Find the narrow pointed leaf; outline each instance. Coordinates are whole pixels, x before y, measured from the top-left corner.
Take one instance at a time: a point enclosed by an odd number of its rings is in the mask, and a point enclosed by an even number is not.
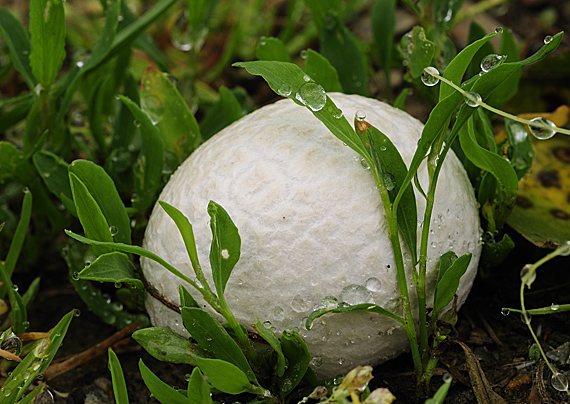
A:
[[[318,318],[330,313],[342,313],[354,311],[363,311],[368,312],[375,313],[386,316],[395,320],[402,324],[404,320],[396,314],[375,304],[371,303],[363,303],[355,305],[350,305],[341,303],[337,307],[333,308],[325,308],[316,310],[311,313],[307,319],[305,325],[306,328],[309,329],[312,323]]]
[[[37,80],[32,72],[29,57],[31,49],[29,34],[22,24],[6,9],[0,7],[0,32],[10,52],[12,62],[15,68],[19,71],[30,90],[34,90],[37,84]]]
[[[137,289],[141,290],[145,289],[142,282],[135,274],[135,266],[131,261],[124,253],[115,251],[110,253],[100,255],[96,260],[82,270],[79,274],[80,279],[97,281],[101,282],[124,283],[128,284]]]
[[[129,404],[129,401],[127,392],[127,388],[124,375],[122,369],[121,365],[117,356],[112,349],[108,349],[108,360],[109,368],[111,373],[113,389],[114,396],[116,404]]]
[[[273,331],[265,327],[266,326],[257,319],[256,320],[253,325],[253,327],[257,332],[271,347],[274,350],[277,357],[277,362],[275,371],[278,377],[282,377],[285,371],[287,363],[284,355],[282,351],[279,339],[277,337]]]
[[[304,68],[306,73],[314,80],[318,83],[328,92],[342,92],[343,90],[339,80],[339,76],[336,70],[326,58],[309,48],[307,51]]]
[[[380,65],[384,72],[387,82],[390,83],[390,68],[392,57],[394,34],[396,23],[396,0],[376,0],[373,5],[371,16],[371,25],[374,41],[373,45],[378,55],[380,61]]]
[[[197,361],[199,367],[206,376],[213,387],[221,391],[221,392],[234,395],[246,392],[250,392],[252,390],[252,386],[248,378],[242,370],[230,362],[218,359],[214,359],[198,358]]]
[[[17,227],[11,242],[10,248],[6,257],[4,264],[8,276],[11,277],[14,271],[16,264],[24,243],[28,229],[28,226],[30,221],[32,208],[32,192],[27,192],[24,196],[20,217]]]
[[[300,335],[296,331],[290,330],[285,330],[280,339],[282,351],[287,360],[288,366],[283,375],[280,389],[281,397],[286,397],[300,383],[308,369],[308,367],[311,357],[306,344]]]
[[[144,363],[141,358],[139,364],[139,369],[144,382],[154,397],[163,404],[190,404],[190,401],[187,397],[180,393],[169,385],[158,378]]]
[[[210,385],[206,381],[202,373],[198,367],[196,367],[192,371],[188,385],[188,392],[187,394],[191,404],[213,404],[210,391],[211,391]]]
[[[440,267],[440,276],[438,280],[434,297],[434,313],[438,313],[453,300],[458,288],[460,280],[469,265],[472,256],[471,252],[464,255],[458,258],[446,269]]]

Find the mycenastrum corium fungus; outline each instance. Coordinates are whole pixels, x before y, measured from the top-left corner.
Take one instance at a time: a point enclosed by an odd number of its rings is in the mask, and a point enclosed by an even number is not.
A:
[[[356,312],[328,315],[317,319],[309,331],[303,326],[307,316],[323,302],[328,305],[343,301],[352,304],[371,302],[401,314],[393,251],[389,238],[386,219],[372,173],[359,155],[341,142],[308,110],[287,99],[262,108],[226,128],[206,142],[181,165],[164,189],[159,199],[173,205],[186,215],[193,226],[201,266],[210,280],[209,255],[211,239],[207,206],[212,199],[227,211],[238,228],[241,238],[241,257],[230,278],[225,292],[226,300],[238,320],[247,328],[257,319],[270,325],[278,334],[285,329],[297,329],[305,339],[313,358],[311,364],[321,378],[343,373],[357,365],[376,364],[405,352],[409,343],[402,328],[395,320],[372,313]],[[443,253],[452,250],[459,256],[469,252],[474,255],[458,289],[458,305],[464,302],[474,279],[481,248],[478,215],[473,190],[459,159],[450,151],[439,178],[429,240],[427,286],[428,302],[433,301],[437,262]],[[357,111],[364,111],[368,122],[384,132],[395,144],[406,164],[410,163],[423,127],[421,123],[404,112],[378,101],[354,95],[330,94],[332,100],[350,121]],[[174,223],[157,203],[149,222],[143,246],[193,278],[193,272],[181,237]],[[166,299],[179,304],[178,287],[181,281],[156,263],[143,259],[142,264],[146,280]],[[147,307],[153,323],[185,333],[179,314],[148,295]],[[418,224],[423,220],[425,200],[417,190]],[[412,297],[411,258],[407,251],[404,257]],[[422,165],[418,174],[422,188],[427,189],[427,169]],[[200,303],[199,293],[193,293]]]

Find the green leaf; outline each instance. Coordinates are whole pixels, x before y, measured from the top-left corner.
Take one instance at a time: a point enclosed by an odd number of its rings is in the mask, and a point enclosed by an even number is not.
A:
[[[142,212],[146,211],[153,202],[159,187],[163,167],[164,143],[159,130],[153,123],[149,116],[135,103],[131,100],[123,96],[119,96],[122,102],[127,106],[134,117],[141,124],[142,143],[141,150],[134,168],[135,176],[135,190],[137,197],[133,202],[133,206]]]
[[[140,104],[142,109],[159,129],[163,139],[165,149],[175,155],[177,159],[177,165],[200,145],[203,140],[196,120],[178,90],[165,74],[150,66],[144,73],[141,81]]]
[[[240,255],[241,241],[237,228],[226,211],[221,206],[210,200],[208,207],[208,213],[211,219],[210,226],[213,238],[212,239],[210,254],[210,261],[214,283],[221,300],[227,283],[233,269],[239,260]]]
[[[408,169],[399,152],[389,138],[376,128],[369,125],[366,131],[370,143],[371,153],[380,177],[388,192],[391,202],[393,202],[398,194],[408,173]],[[417,213],[416,200],[413,188],[410,186],[404,190],[399,205],[398,203],[397,217],[398,227],[403,238],[410,252],[413,262],[417,262]]]
[[[405,101],[408,96],[412,95],[413,91],[409,88],[404,88],[398,96],[394,102],[393,106],[398,109],[405,111],[405,106],[404,108]]]
[[[455,84],[460,85],[463,77],[470,64],[477,52],[485,46],[491,38],[495,37],[498,33],[491,33],[478,40],[471,43],[460,52],[449,64],[444,72],[443,77],[449,80]],[[440,86],[439,100],[442,100],[455,91],[452,87],[442,82]]]
[[[452,25],[455,17],[457,13],[461,8],[465,0],[435,0],[433,4],[434,10],[435,24],[437,29],[439,29],[441,33],[446,33]]]
[[[207,112],[200,124],[200,129],[204,138],[207,139],[209,138],[233,122],[239,120],[243,115],[242,108],[236,94],[240,94],[239,90],[230,90],[224,86],[221,86],[219,90],[219,99]]]
[[[375,304],[371,303],[364,303],[355,305],[351,305],[344,303],[340,303],[338,306],[329,308],[323,308],[313,311],[308,317],[304,326],[308,329],[310,329],[312,323],[318,318],[330,313],[342,313],[354,311],[363,311],[368,312],[375,313],[386,316],[393,319],[397,321],[402,325],[404,321],[403,318],[394,313]]]
[[[507,161],[497,154],[489,151],[482,147],[477,142],[475,132],[474,118],[472,116],[468,123],[468,128],[463,128],[459,133],[459,137],[462,149],[469,160],[481,169],[488,171],[496,178],[505,190],[508,199],[513,199],[518,185],[518,178],[513,168]]]
[[[59,156],[44,150],[40,150],[33,155],[33,162],[36,169],[49,191],[62,200],[66,208],[73,216],[77,217],[77,213],[73,204],[66,204],[66,201],[73,198],[69,180],[68,169],[68,164],[62,160]],[[66,199],[62,198],[62,194]]]
[[[279,62],[256,61],[252,62],[245,62],[235,63],[234,66],[240,67],[244,67],[250,74],[262,76],[267,82],[273,91],[281,95],[285,86],[290,92],[287,96],[299,105],[304,105],[340,140],[362,156],[370,155],[351,125],[341,113],[340,109],[325,95],[325,102],[321,109],[317,109],[309,105],[305,105],[296,98],[298,93],[304,85],[313,83],[307,83],[304,79],[304,72],[297,66],[291,63]],[[323,101],[319,99],[319,105]]]
[[[280,339],[282,351],[287,360],[288,366],[286,369],[280,382],[280,394],[284,399],[301,381],[307,371],[311,357],[306,344],[300,335],[296,331],[290,330],[284,330]]]
[[[182,307],[194,307],[199,308],[200,306],[194,298],[183,285],[179,285],[180,305]]]
[[[423,28],[419,26],[414,26],[414,28],[407,34],[402,37],[401,46],[408,58],[408,64],[410,73],[413,78],[418,78],[426,67],[430,66],[435,50],[433,42],[427,39]]]
[[[277,377],[282,377],[285,371],[287,364],[285,357],[282,351],[280,342],[279,340],[273,331],[269,329],[262,323],[258,319],[257,318],[252,326],[257,332],[271,347],[274,350],[277,357],[277,361],[275,370]]]
[[[69,175],[73,197],[78,216],[87,237],[100,241],[109,242],[113,242],[113,238],[109,230],[109,225],[103,213],[95,200],[91,195],[85,184],[81,181],[77,175],[70,171]],[[97,246],[93,246],[93,250],[96,255],[100,255],[112,251],[108,248]]]
[[[63,2],[62,0],[31,0],[30,5],[30,21],[29,26],[31,46],[30,63],[32,71],[35,76],[44,89],[48,89],[55,80],[65,58],[65,16]]]
[[[15,333],[19,334],[24,332],[26,328],[25,324],[27,321],[27,315],[26,306],[16,287],[13,283],[7,270],[0,260],[0,281],[2,281],[7,290],[11,309],[10,315],[12,318],[12,327]]]
[[[504,261],[515,246],[515,244],[508,234],[504,234],[502,239],[498,242],[492,241],[486,242],[483,247],[480,260],[480,268],[482,276],[488,275],[490,270],[500,265]]]
[[[111,234],[113,240],[117,242],[128,244],[131,242],[131,231],[130,220],[113,181],[103,168],[90,161],[84,160],[75,160],[69,166],[69,172],[75,174],[86,187],[89,193],[93,198],[101,210],[108,224],[107,232]],[[101,241],[109,241],[102,238]]]
[[[231,363],[235,365],[245,373],[250,381],[256,381],[256,377],[245,356],[235,341],[229,335],[222,325],[210,314],[201,308],[183,307],[181,312],[184,325],[198,344],[217,358]]]
[[[471,61],[468,68],[467,73],[467,78],[470,78],[480,73],[481,72],[480,63],[487,55],[496,53],[493,46],[490,42],[487,42],[476,52]],[[476,21],[471,21],[468,37],[468,42],[469,44],[473,43],[482,38],[486,36],[486,32]]]
[[[306,54],[305,65],[305,71],[314,81],[318,83],[328,92],[342,92],[343,90],[339,80],[338,74],[336,70],[326,58],[311,49],[308,49]]]
[[[206,381],[203,375],[198,367],[195,367],[191,373],[188,385],[188,392],[187,394],[191,404],[213,404],[210,391],[211,390],[210,386]]]
[[[498,86],[486,101],[489,104],[496,107],[500,107],[513,97],[518,92],[520,77],[522,72],[520,70],[512,75]],[[508,62],[516,62],[520,60],[519,55],[518,48],[511,32],[507,29],[505,29],[502,34],[498,54],[506,57]]]
[[[127,404],[129,403],[126,383],[122,369],[118,358],[112,349],[109,348],[108,353],[108,361],[112,379],[113,391],[116,404]]]
[[[526,174],[532,165],[534,156],[534,152],[531,140],[527,133],[526,127],[522,124],[505,118],[505,125],[509,146],[507,153],[508,157],[511,162],[519,180]]]
[[[37,295],[39,291],[41,278],[40,277],[36,277],[30,284],[27,290],[22,295],[22,300],[27,310]]]
[[[132,338],[138,343],[151,355],[158,360],[173,363],[181,363],[188,364],[193,366],[197,365],[196,359],[199,357],[209,357],[211,356],[197,344],[190,341],[169,328],[165,327],[150,327],[137,330],[132,334]]]
[[[372,6],[371,19],[371,27],[374,40],[373,45],[379,57],[380,65],[384,72],[386,81],[390,86],[390,69],[392,57],[393,44],[396,21],[396,0],[376,0]]]
[[[0,32],[10,52],[12,62],[15,68],[19,71],[30,90],[34,90],[38,81],[33,74],[31,69],[29,56],[31,49],[29,34],[21,23],[6,9],[0,7]],[[3,120],[6,118],[3,115]]]
[[[367,95],[367,85],[366,64],[362,46],[354,35],[353,36],[336,14],[329,13],[324,16],[324,27],[320,32],[321,53],[334,67],[338,73],[340,82],[345,93],[352,94]]]
[[[156,399],[163,404],[189,404],[191,401],[185,396],[180,393],[169,385],[158,378],[144,363],[140,358],[139,365],[139,369],[144,382],[147,387]]]
[[[14,403],[21,399],[38,376],[44,372],[51,363],[57,352],[65,336],[73,316],[73,311],[64,316],[54,328],[52,329],[48,338],[43,338],[34,342],[30,347],[31,353],[26,356],[9,375],[0,392],[0,402],[5,403]]]
[[[424,404],[443,404],[446,397],[449,389],[451,385],[451,378],[450,381],[446,381],[442,384],[434,395],[433,398],[427,399]]]
[[[130,285],[135,289],[143,290],[144,286],[142,282],[135,273],[136,269],[134,265],[128,257],[124,253],[115,251],[98,256],[96,260],[82,270],[79,274],[80,279],[97,281],[102,282],[125,283]]]
[[[82,68],[86,70],[89,70],[104,62],[111,49],[111,46],[115,38],[120,18],[119,18],[121,11],[121,1],[117,0],[111,0],[106,2],[105,11],[105,24],[103,30],[100,35],[93,50],[85,61]]]
[[[449,260],[444,261],[440,261],[440,267],[438,277],[438,281],[434,295],[434,313],[438,313],[453,300],[461,278],[466,271],[472,256],[472,253],[466,253],[449,264]]]
[[[287,62],[291,62],[291,58],[287,49],[280,39],[273,37],[261,37],[257,45],[256,50],[256,55],[257,59],[262,60],[269,60]]]
[[[175,223],[183,239],[191,264],[195,271],[201,272],[201,268],[198,257],[193,229],[187,217],[176,208],[173,206],[163,201],[159,201],[160,206],[163,208],[168,215]]]
[[[233,394],[233,395],[252,391],[252,386],[247,376],[240,368],[229,362],[218,359],[212,359],[198,358],[197,361],[199,367],[208,379],[208,382],[215,388],[224,393]]]
[[[12,239],[9,251],[5,260],[4,264],[8,277],[11,277],[13,273],[25,240],[31,216],[32,204],[32,192],[26,192],[24,196],[19,222]]]

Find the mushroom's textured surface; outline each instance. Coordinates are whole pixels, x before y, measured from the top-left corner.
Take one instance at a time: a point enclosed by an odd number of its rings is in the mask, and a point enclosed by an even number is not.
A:
[[[407,349],[408,342],[402,329],[394,320],[374,314],[352,313],[325,316],[317,320],[311,330],[304,330],[305,317],[329,295],[351,304],[371,302],[399,312],[399,297],[393,253],[389,239],[386,220],[371,172],[362,166],[359,156],[335,137],[309,111],[287,99],[262,108],[231,125],[209,140],[184,162],[165,187],[160,198],[182,211],[193,225],[201,264],[210,280],[209,257],[211,238],[207,211],[208,201],[213,200],[225,208],[238,228],[242,239],[241,256],[227,284],[226,300],[240,322],[247,327],[257,318],[279,333],[286,328],[298,330],[304,337],[313,356],[311,365],[321,377],[336,375],[358,365],[375,364],[396,356]],[[459,304],[464,302],[473,282],[481,248],[477,208],[472,188],[462,166],[454,154],[449,152],[439,179],[429,241],[428,286],[428,302],[432,300],[436,266],[440,255],[452,249],[459,256],[471,251],[473,258],[458,290]],[[411,162],[423,125],[408,114],[378,101],[353,95],[328,94],[350,122],[358,110],[366,112],[366,120],[389,136],[400,152],[407,165]],[[143,246],[193,278],[193,272],[181,237],[174,223],[157,203],[150,219]],[[179,304],[178,291],[179,279],[154,262],[143,259],[142,264],[146,280],[169,300]],[[148,295],[147,307],[154,324],[170,327],[181,333],[185,332],[179,315]],[[418,223],[422,224],[425,199],[416,191]],[[423,165],[418,176],[425,190],[427,185],[427,170]],[[404,254],[411,286],[411,262],[409,253]]]

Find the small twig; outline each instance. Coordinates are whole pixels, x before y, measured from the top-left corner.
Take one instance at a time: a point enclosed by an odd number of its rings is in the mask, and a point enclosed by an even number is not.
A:
[[[3,357],[7,359],[19,362],[23,361],[22,360],[19,356],[15,355],[10,352],[0,349],[0,357]]]
[[[124,328],[98,344],[78,354],[64,359],[58,363],[54,363],[47,368],[43,375],[45,380],[49,380],[79,366],[99,356],[106,355],[108,348],[117,344],[127,337],[129,337],[134,331],[138,329],[141,323],[139,321]]]
[[[21,341],[31,341],[50,337],[50,333],[44,332],[29,332],[27,333],[23,333],[18,335],[18,339],[19,337]]]
[[[477,312],[477,314],[482,323],[484,328],[494,342],[499,346],[503,346],[502,342],[499,339],[492,328],[488,323],[484,317],[479,313],[481,312]]]

